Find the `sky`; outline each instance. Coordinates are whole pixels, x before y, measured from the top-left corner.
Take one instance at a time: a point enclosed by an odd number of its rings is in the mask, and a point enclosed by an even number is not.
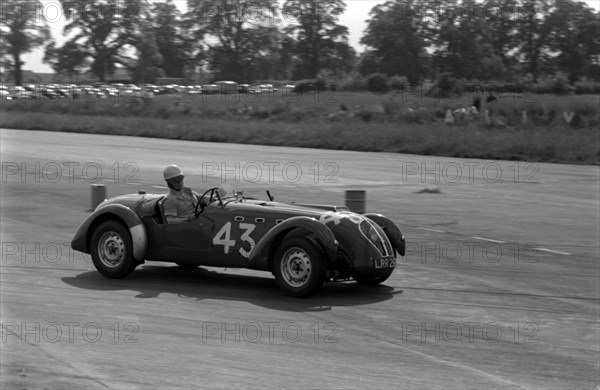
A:
[[[369,13],[372,8],[377,5],[385,2],[385,0],[346,0],[346,12],[340,16],[339,23],[349,28],[349,42],[359,53],[365,49],[359,42],[367,25],[366,21],[369,19]],[[43,11],[47,18],[51,21],[50,25],[52,36],[60,47],[66,39],[62,35],[62,30],[66,22],[64,15],[61,12],[58,0],[41,0],[44,5]],[[39,48],[22,57],[25,62],[24,69],[36,72],[50,73],[53,72],[50,67],[42,62],[44,54],[44,48]],[[588,5],[597,10],[600,9],[600,0],[584,0]],[[186,0],[172,0],[183,12],[185,9]]]

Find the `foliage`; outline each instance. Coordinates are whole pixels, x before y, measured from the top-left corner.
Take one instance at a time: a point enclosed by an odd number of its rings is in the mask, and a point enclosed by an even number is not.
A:
[[[380,73],[376,73],[368,76],[367,79],[367,89],[372,92],[388,92],[388,86],[387,81],[385,76]]]
[[[40,15],[38,11],[42,8],[42,3],[38,0],[3,0],[0,9],[0,65],[12,70],[13,77],[16,85],[21,85],[22,81],[22,55],[31,51],[35,48],[50,40],[50,33],[47,22],[44,17]]]
[[[70,78],[77,74],[81,73],[88,65],[86,59],[88,56],[87,52],[82,49],[81,46],[73,42],[68,42],[59,48],[56,47],[54,42],[52,42],[46,46],[45,55],[43,61],[50,64],[53,70],[58,74],[65,73]]]
[[[285,31],[294,36],[295,43],[293,52],[298,60],[293,74],[293,78],[316,78],[320,70],[326,68],[334,70],[338,73],[351,70],[355,53],[348,43],[348,28],[337,23],[338,18],[344,11],[346,7],[344,1],[340,0],[287,0],[284,5],[284,13],[289,16],[295,16]]]
[[[194,36],[205,52],[205,58],[217,80],[232,80],[240,82],[245,82],[256,77],[256,73],[264,63],[263,58],[275,59],[280,37],[277,29],[272,25],[273,3],[268,0],[188,0],[187,24],[193,29]]]
[[[321,79],[305,79],[297,82],[295,85],[294,91],[298,93],[303,93],[311,91],[324,91],[326,88],[326,84],[325,80]]]
[[[575,89],[570,86],[568,81],[564,74],[558,73],[553,77],[544,78],[534,85],[533,90],[537,93],[541,93],[566,94],[573,91]]]
[[[389,1],[383,4],[375,6],[371,11],[365,35],[361,39],[361,43],[368,46],[368,52],[363,58],[361,69],[363,75],[375,72],[379,72],[389,75],[401,73],[409,79],[411,83],[416,83],[424,76],[426,37],[426,27],[423,19],[415,16],[418,5],[413,1],[401,2],[395,2]]]
[[[148,4],[146,0],[129,0],[125,2],[117,0],[111,0],[76,2],[68,0],[60,0],[69,23],[64,28],[64,34],[74,33],[73,37],[69,39],[68,43],[76,45],[85,50],[88,56],[92,58],[91,71],[102,81],[106,80],[107,75],[115,72],[117,62],[130,68],[135,66],[130,58],[125,54],[127,47],[134,47],[141,39],[146,40],[145,35],[140,32],[140,26],[142,19],[146,14]]]
[[[395,75],[389,79],[388,84],[390,89],[395,91],[406,90],[409,88],[409,82],[407,77],[405,76],[401,76]]]
[[[162,2],[143,0],[110,0],[82,1],[60,0],[68,23],[63,31],[68,43],[59,48],[54,42],[47,46],[45,60],[57,71],[72,76],[88,68],[103,82],[119,64],[129,69],[135,82],[153,82],[159,76],[200,79],[205,82],[227,79],[249,84],[261,79],[312,79],[325,77],[328,89],[358,90],[366,88],[366,80],[356,76],[357,71],[364,77],[379,72],[387,78],[402,74],[413,87],[444,74],[460,83],[498,84],[503,89],[570,92],[579,80],[600,80],[598,20],[600,13],[577,0],[425,0],[387,1],[372,7],[361,43],[367,47],[358,57],[348,43],[348,29],[337,20],[346,8],[344,0],[307,1],[293,0],[278,3],[271,0],[188,0],[186,14],[180,13],[173,0]],[[39,11],[42,3],[38,0],[4,0],[2,4],[0,51],[3,65],[20,81],[22,55],[47,41],[49,30]],[[547,77],[563,73],[571,87],[565,87],[562,77],[552,88]],[[402,83],[395,79],[390,88],[401,88]]]
[[[160,66],[164,72],[165,76],[170,77],[182,78],[190,75],[194,70],[194,43],[192,37],[186,33],[185,21],[177,8],[171,0],[164,2],[159,2],[153,3],[149,20],[151,24],[151,32],[154,38],[157,50],[162,57]]]

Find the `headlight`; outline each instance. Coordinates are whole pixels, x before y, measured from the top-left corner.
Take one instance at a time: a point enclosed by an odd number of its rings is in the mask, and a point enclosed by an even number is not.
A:
[[[383,256],[394,256],[394,251],[387,237],[381,228],[377,225],[369,220],[363,220],[360,224],[360,229],[362,233],[378,250]]]

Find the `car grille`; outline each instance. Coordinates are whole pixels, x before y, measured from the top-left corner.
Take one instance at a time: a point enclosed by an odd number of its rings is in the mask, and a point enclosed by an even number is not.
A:
[[[394,256],[394,251],[384,231],[376,224],[369,220],[365,219],[360,224],[360,229],[363,235],[377,248],[381,255],[385,257],[390,256]]]

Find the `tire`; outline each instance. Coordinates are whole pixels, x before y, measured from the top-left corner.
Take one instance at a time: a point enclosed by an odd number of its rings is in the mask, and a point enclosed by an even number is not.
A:
[[[286,240],[280,245],[276,252],[273,267],[273,271],[278,286],[288,295],[296,297],[307,297],[317,292],[323,285],[325,280],[326,268],[325,258],[320,248],[309,239],[302,237],[294,237]]]
[[[382,283],[388,279],[392,274],[393,273],[393,269],[380,276],[373,278],[354,278],[359,284],[364,285],[377,285]]]
[[[133,256],[133,249],[131,237],[129,231],[120,223],[116,221],[106,221],[99,225],[95,230],[92,236],[91,243],[91,254],[93,262],[97,270],[104,276],[108,278],[123,278],[133,272],[137,264]]]

